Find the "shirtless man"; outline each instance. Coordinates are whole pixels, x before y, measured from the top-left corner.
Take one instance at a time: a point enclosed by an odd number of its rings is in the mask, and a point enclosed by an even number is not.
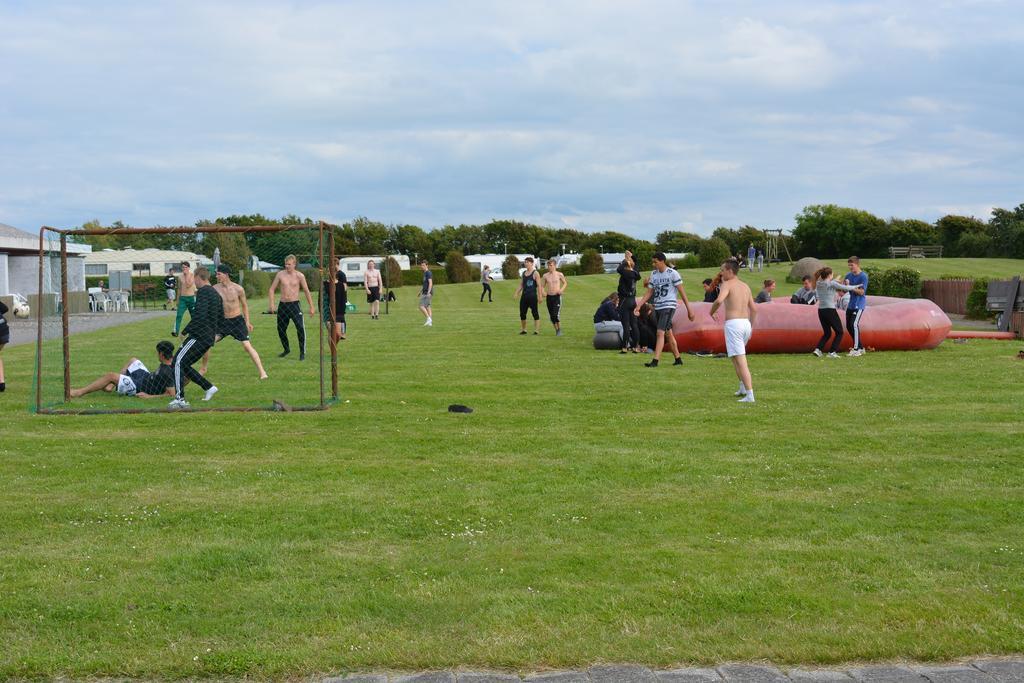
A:
[[[563,273],[557,270],[556,258],[552,258],[547,261],[547,270],[542,279],[543,283],[542,291],[546,292],[546,302],[550,319],[556,331],[556,336],[561,336],[560,318],[561,296],[567,287],[567,281]]]
[[[297,336],[300,348],[300,360],[304,360],[306,349],[303,316],[299,303],[300,288],[304,293],[309,307],[310,316],[315,316],[314,307],[311,294],[304,274],[296,270],[297,261],[295,255],[288,255],[285,259],[285,270],[277,273],[268,292],[270,314],[275,312],[275,292],[280,284],[281,290],[280,306],[277,310],[277,328],[283,351],[278,357],[287,356],[290,352],[287,330],[289,321],[294,321],[297,331]]]
[[[181,324],[185,310],[187,309],[191,317],[194,312],[196,300],[196,293],[197,289],[192,271],[188,262],[181,262],[182,273],[180,279],[180,284],[175,323],[171,335],[177,337],[181,328]]]
[[[381,272],[375,267],[375,261],[371,259],[367,263],[367,270],[364,276],[364,287],[367,297],[367,301],[370,307],[369,313],[372,319],[379,319],[379,306],[381,298],[381,289],[382,281]]]
[[[715,320],[715,314],[720,306],[724,305],[726,318],[724,326],[727,353],[731,360],[740,383],[736,396],[740,397],[739,402],[755,402],[751,376],[747,363],[745,345],[751,337],[752,325],[756,318],[757,310],[750,288],[742,281],[738,279],[738,264],[731,259],[721,265],[722,281],[721,290],[710,311],[711,318]]]
[[[216,267],[217,284],[213,286],[223,300],[224,318],[223,326],[218,330],[222,340],[230,335],[240,342],[259,371],[259,379],[266,379],[268,376],[262,365],[260,357],[250,341],[249,334],[253,329],[250,318],[246,295],[243,287],[231,281],[231,268],[224,263]],[[201,362],[200,374],[205,375],[207,370],[210,353],[209,349]]]

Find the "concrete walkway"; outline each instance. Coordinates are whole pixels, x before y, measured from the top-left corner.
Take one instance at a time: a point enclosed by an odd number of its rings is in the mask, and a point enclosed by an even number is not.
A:
[[[632,665],[597,666],[584,670],[550,672],[523,676],[491,672],[427,672],[412,674],[357,674],[321,679],[323,683],[513,683],[816,683],[1024,683],[1024,659],[991,659],[946,666],[872,665],[846,669],[817,669],[797,668],[784,671],[771,666],[736,664],[725,665],[714,668],[690,668],[660,671]]]
[[[142,310],[144,311],[76,314],[69,316],[70,335],[123,325],[165,316],[169,318],[167,337],[170,338],[170,333],[173,322],[174,311],[156,310]],[[11,333],[10,346],[35,342],[37,337],[35,318],[20,319],[8,314],[7,318]],[[62,332],[60,318],[46,318],[44,322],[44,339],[60,338]]]

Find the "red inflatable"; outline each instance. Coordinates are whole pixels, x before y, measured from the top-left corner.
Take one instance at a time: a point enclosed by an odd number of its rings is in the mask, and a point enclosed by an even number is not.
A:
[[[951,320],[933,301],[922,299],[909,299],[869,296],[867,308],[861,318],[861,335],[863,347],[878,350],[915,350],[935,348],[944,340],[951,328]],[[823,332],[817,314],[817,306],[776,301],[757,305],[757,314],[751,339],[747,346],[748,353],[809,353],[816,345]],[[696,319],[691,323],[687,318],[685,308],[679,305],[673,320],[673,332],[681,351],[725,353],[724,329],[724,310],[716,312],[717,321],[709,317],[711,303],[690,303]],[[841,349],[849,349],[852,345],[852,337],[846,332]],[[844,312],[840,311],[841,318],[845,321]]]

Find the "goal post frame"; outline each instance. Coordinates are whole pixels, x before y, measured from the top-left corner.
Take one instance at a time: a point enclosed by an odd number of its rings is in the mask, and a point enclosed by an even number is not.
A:
[[[333,330],[336,319],[334,288],[335,267],[334,232],[324,220],[313,224],[238,226],[216,225],[211,226],[82,228],[66,229],[43,225],[39,231],[38,284],[36,308],[36,356],[34,406],[34,413],[51,415],[126,414],[159,413],[170,412],[165,408],[81,409],[66,407],[47,408],[43,406],[42,394],[44,330],[44,266],[47,253],[53,255],[54,248],[47,248],[47,232],[59,235],[60,281],[60,310],[62,341],[63,381],[63,397],[66,405],[70,400],[71,381],[70,374],[70,323],[68,301],[68,282],[67,242],[69,236],[152,235],[165,234],[260,233],[299,231],[317,231],[318,241],[316,255],[319,259],[318,268],[322,280],[328,283],[330,332],[328,336],[331,368],[330,385],[330,399],[326,396],[324,358],[324,321],[322,300],[316,317],[319,336],[319,403],[313,406],[288,407],[283,410],[300,412],[325,410],[339,398],[337,359],[337,345],[333,338]],[[190,412],[262,412],[282,409],[274,406],[261,407],[242,406],[190,408]],[[325,245],[325,229],[329,243]],[[322,299],[322,289],[316,296]]]

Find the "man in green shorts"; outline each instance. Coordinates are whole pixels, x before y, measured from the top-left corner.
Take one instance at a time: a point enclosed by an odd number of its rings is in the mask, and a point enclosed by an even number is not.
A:
[[[182,262],[181,266],[182,270],[177,307],[176,318],[172,332],[172,336],[177,337],[181,328],[181,324],[184,314],[187,309],[191,318],[194,311],[196,300],[196,287],[193,272],[192,274],[189,262]]]

